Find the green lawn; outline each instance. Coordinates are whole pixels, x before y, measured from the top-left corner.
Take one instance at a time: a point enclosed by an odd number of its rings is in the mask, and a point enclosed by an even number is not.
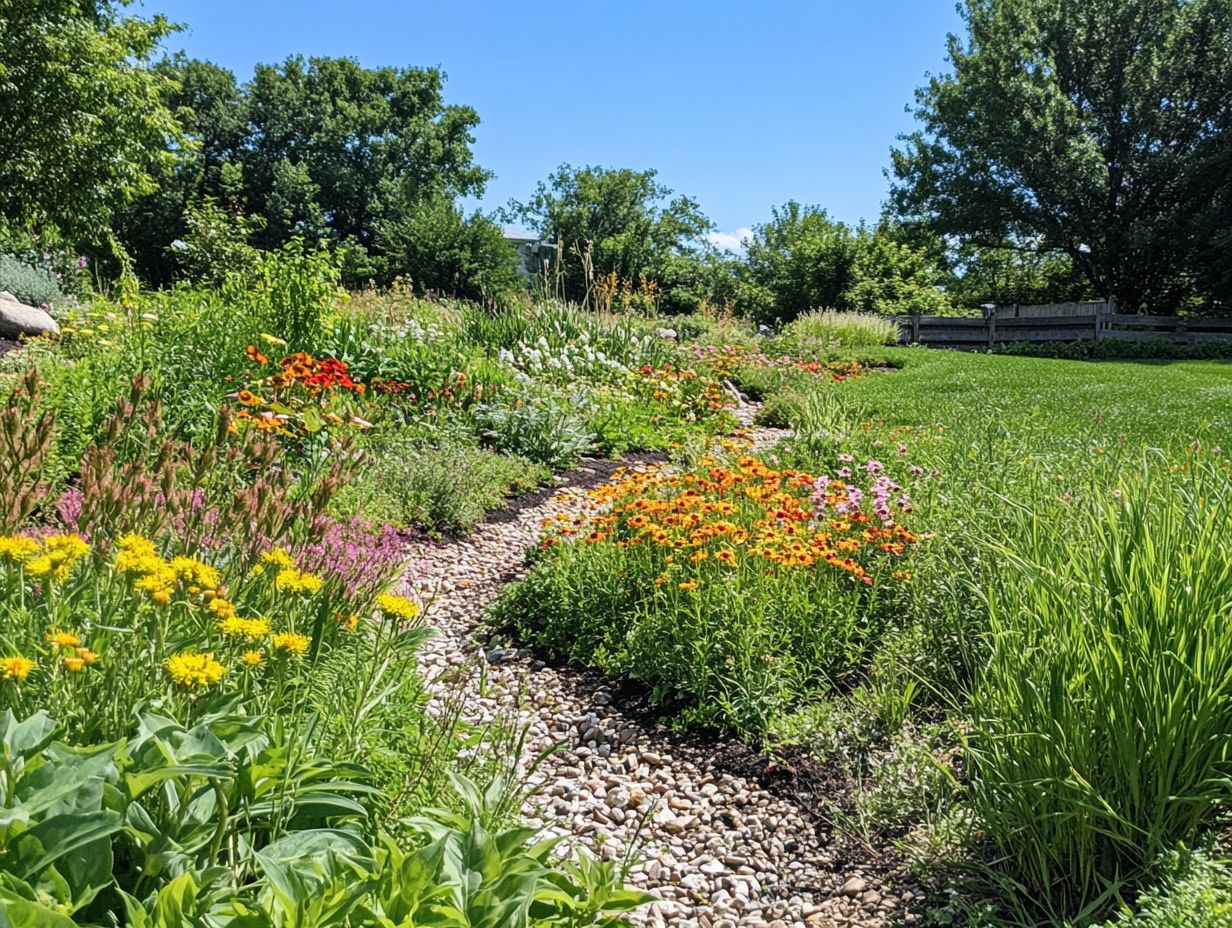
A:
[[[1073,450],[1075,445],[1112,444],[1123,434],[1131,445],[1177,449],[1195,440],[1232,448],[1232,362],[1196,361],[1068,361],[926,349],[889,349],[886,354],[903,368],[842,384],[842,394],[863,416],[882,420],[888,425],[941,426],[962,434],[1002,427],[1017,439],[1030,437],[1035,452]]]

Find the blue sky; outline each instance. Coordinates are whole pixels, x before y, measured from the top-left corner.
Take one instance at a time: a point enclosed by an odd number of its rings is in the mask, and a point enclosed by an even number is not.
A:
[[[476,160],[497,174],[480,204],[487,209],[530,194],[535,184],[562,162],[658,170],[662,183],[695,197],[724,234],[732,235],[768,218],[770,207],[790,199],[822,205],[838,218],[850,222],[877,217],[888,188],[882,173],[897,134],[913,127],[905,108],[926,72],[944,70],[944,35],[960,26],[953,0],[806,0],[747,2],[678,0],[577,3],[386,0],[144,0],[147,11],[159,11],[188,27],[169,44],[229,68],[246,81],[256,63],[279,61],[292,54],[350,56],[369,66],[439,66],[447,72],[446,100],[474,106],[483,120],[476,133]]]

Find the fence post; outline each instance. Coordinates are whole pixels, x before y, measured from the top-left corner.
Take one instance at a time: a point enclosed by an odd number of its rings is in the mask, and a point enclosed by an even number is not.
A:
[[[990,350],[995,346],[996,332],[996,308],[985,313],[985,320],[987,331],[987,346]]]
[[[912,344],[920,344],[920,320],[921,314],[918,310],[911,313],[911,327],[912,335],[911,340]]]

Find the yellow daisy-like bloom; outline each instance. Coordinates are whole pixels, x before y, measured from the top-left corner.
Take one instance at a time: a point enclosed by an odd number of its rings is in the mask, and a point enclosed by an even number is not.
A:
[[[276,566],[282,569],[292,569],[297,566],[291,555],[284,549],[280,547],[263,552],[261,556],[263,563],[270,564]]]
[[[21,681],[25,680],[36,665],[34,661],[20,656],[0,657],[0,679],[6,680]]]
[[[69,656],[63,658],[63,666],[70,672],[75,673],[83,671],[86,666],[85,660],[78,656]]]
[[[22,536],[0,536],[0,558],[14,563],[18,563],[38,552],[39,548],[38,542],[34,539]]]
[[[213,658],[212,653],[202,653],[190,651],[184,651],[170,657],[165,663],[166,670],[176,684],[186,689],[205,689],[222,679],[226,672],[226,668]]]
[[[216,569],[194,558],[184,557],[176,557],[170,562],[170,566],[179,578],[191,582],[200,587],[216,588],[221,581],[221,577]]]
[[[96,663],[99,657],[97,653],[87,648],[77,648],[77,656],[87,665],[92,665]]]
[[[45,549],[52,553],[53,559],[57,556],[61,559],[76,560],[86,555],[89,551],[89,545],[79,535],[71,534],[59,534],[49,536],[43,540]]]
[[[154,554],[156,551],[153,541],[143,536],[132,534],[126,534],[119,539],[117,543],[118,548],[122,551],[138,554]]]
[[[217,597],[209,601],[206,608],[211,613],[219,618],[224,620],[236,617],[237,613],[234,604],[223,598]]]
[[[347,631],[355,631],[359,624],[360,619],[358,615],[353,613],[347,614],[339,613],[336,617],[342,627]]]
[[[242,656],[241,660],[244,665],[248,667],[255,667],[261,664],[264,658],[262,652],[257,650],[247,650]]]
[[[419,615],[422,610],[419,604],[405,597],[389,594],[382,594],[377,596],[376,601],[377,608],[387,617],[409,620]]]
[[[275,579],[275,588],[281,591],[296,593],[316,593],[323,585],[323,580],[316,575],[293,568],[286,568],[279,571]]]
[[[257,618],[244,618],[236,616],[229,616],[218,623],[219,630],[228,637],[238,637],[255,640],[263,637],[270,633],[270,625],[265,619]]]
[[[274,633],[270,639],[273,649],[291,654],[300,655],[306,653],[311,643],[308,636],[292,632]]]
[[[54,631],[56,632],[48,632],[45,636],[46,641],[56,647],[65,648],[76,648],[80,647],[82,643],[79,636],[70,632]]]
[[[679,589],[683,591],[692,591],[698,589],[699,583],[695,581],[687,581],[679,584]]]
[[[43,576],[50,575],[57,566],[48,555],[41,555],[30,559],[25,563],[25,567],[28,572],[36,576]]]

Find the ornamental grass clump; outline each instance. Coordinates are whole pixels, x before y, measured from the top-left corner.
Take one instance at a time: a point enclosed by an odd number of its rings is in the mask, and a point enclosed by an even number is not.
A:
[[[973,801],[1001,863],[993,871],[1021,897],[1037,900],[1045,918],[1098,915],[1119,894],[1129,895],[1152,862],[1182,842],[1191,842],[1227,809],[1232,792],[1232,490],[1218,464],[1200,459],[1180,469],[1151,463],[1115,488],[1097,489],[1056,511],[1039,503],[1007,512],[1002,539],[986,544],[995,561],[982,576],[992,650],[971,694],[970,757]]]
[[[519,626],[523,633],[560,654],[649,684],[658,700],[680,706],[683,720],[724,726],[755,736],[764,733],[775,717],[805,698],[834,688],[862,668],[887,625],[889,606],[910,577],[903,560],[918,538],[899,521],[911,508],[899,486],[880,474],[881,463],[869,462],[870,486],[770,466],[753,456],[729,465],[708,457],[695,472],[677,473],[655,468],[627,473],[591,492],[593,511],[581,516],[561,516],[549,522],[535,568],[525,582],[510,589],[493,610],[496,621]]]

